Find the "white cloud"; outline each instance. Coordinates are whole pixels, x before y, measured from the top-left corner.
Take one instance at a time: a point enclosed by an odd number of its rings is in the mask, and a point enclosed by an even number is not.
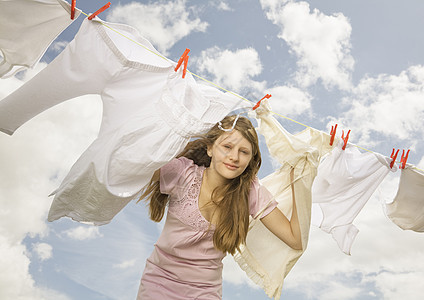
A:
[[[90,227],[83,226],[79,226],[74,228],[64,231],[64,234],[68,237],[72,239],[79,240],[85,240],[98,238],[104,236],[99,232],[99,228],[94,226],[88,226]]]
[[[235,9],[232,9],[228,3],[224,1],[217,1],[217,3],[215,3],[216,7],[220,10],[225,11],[232,11]]]
[[[12,243],[2,235],[0,230],[0,270],[0,299],[38,300],[68,300],[69,298],[57,291],[37,286],[29,272],[30,259],[26,256],[26,247],[19,243]]]
[[[156,1],[151,4],[143,4],[136,2],[132,2],[128,4],[118,5],[111,9],[106,20],[113,22],[124,23],[134,27],[146,38],[166,56],[169,49],[176,43],[193,32],[204,32],[209,24],[203,22],[196,16],[196,11],[194,7],[188,7],[185,0],[171,1],[173,2]]]
[[[37,243],[33,244],[33,250],[37,255],[41,261],[43,261],[51,258],[52,256],[52,246],[46,243]]]
[[[359,287],[352,286],[351,283],[345,283],[338,281],[332,280],[328,280],[323,286],[319,292],[318,292],[320,300],[337,300],[342,299],[346,300],[353,299],[359,299],[359,295],[362,289]],[[322,283],[322,278],[320,278],[318,282]]]
[[[354,65],[354,60],[350,53],[351,46],[350,42],[351,26],[348,19],[344,15],[340,13],[329,16],[322,13],[316,9],[311,12],[308,2],[277,1],[271,0],[261,0],[262,8],[266,11],[266,16],[275,24],[281,28],[279,36],[290,46],[291,50],[297,57],[297,62],[298,70],[295,75],[296,80],[301,86],[306,87],[313,85],[320,79],[326,88],[336,87],[346,90],[351,88],[351,75]]]
[[[127,269],[132,267],[136,265],[136,261],[138,260],[134,259],[132,260],[126,260],[118,264],[113,265],[114,268],[123,269]]]
[[[382,74],[375,77],[367,77],[363,78],[355,89],[353,94],[344,98],[344,104],[351,108],[340,116],[351,128],[355,128],[355,136],[360,136],[364,144],[373,142],[372,135],[376,133],[389,137],[396,138],[402,140],[422,140],[423,134],[423,129],[422,121],[424,118],[424,66],[413,66],[397,75]],[[412,141],[409,147],[415,146]]]
[[[70,43],[67,41],[57,41],[53,43],[50,48],[51,50],[58,54],[63,51],[63,49]]]
[[[375,281],[376,286],[382,294],[384,299],[389,300],[407,299],[410,300],[421,300],[424,294],[424,287],[422,284],[422,280],[424,277],[424,271],[420,270],[419,271],[407,272],[401,272],[399,273],[383,271],[376,275],[372,280]]]
[[[35,291],[34,282],[28,270],[30,261],[24,253],[27,252],[24,245],[12,243],[2,235],[0,235],[0,264],[1,268],[0,277],[0,299],[30,299],[30,295]]]
[[[273,96],[268,100],[274,112],[276,112],[285,116],[292,116],[299,115],[310,110],[312,97],[306,92],[298,88],[291,86],[279,86],[266,90]]]
[[[239,49],[235,51],[223,50],[217,47],[213,47],[202,51],[199,57],[193,60],[195,63],[197,68],[202,75],[213,77],[208,79],[226,89],[239,93],[241,89],[246,88],[257,91],[263,91],[265,86],[265,82],[259,82],[254,80],[253,78],[262,72],[262,65],[260,61],[259,56],[256,50],[252,48]]]

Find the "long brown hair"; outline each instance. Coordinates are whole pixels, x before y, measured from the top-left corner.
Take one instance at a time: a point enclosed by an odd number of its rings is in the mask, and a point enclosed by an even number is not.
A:
[[[248,202],[251,185],[257,174],[261,164],[261,156],[258,143],[258,137],[252,124],[247,118],[241,117],[236,122],[234,129],[239,131],[252,145],[252,157],[244,172],[239,176],[231,180],[225,186],[221,186],[213,191],[211,199],[212,203],[216,206],[217,222],[213,238],[213,242],[216,249],[233,254],[239,248],[240,244],[245,243],[249,224],[249,204]],[[195,165],[210,167],[211,159],[207,153],[207,148],[213,145],[216,140],[225,132],[216,124],[209,132],[188,143],[184,150],[177,157],[183,156],[194,161]],[[163,218],[166,206],[168,202],[168,195],[160,194],[159,178],[152,178],[149,184],[141,195],[140,200],[145,198],[149,203],[149,215],[152,220],[158,222]],[[221,122],[221,128],[231,128],[237,116],[226,116]]]

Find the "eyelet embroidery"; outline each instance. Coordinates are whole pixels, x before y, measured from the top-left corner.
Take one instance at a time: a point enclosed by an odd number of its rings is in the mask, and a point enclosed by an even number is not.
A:
[[[214,226],[202,216],[200,211],[198,207],[198,198],[200,194],[200,190],[202,181],[203,173],[204,168],[198,167],[195,172],[195,177],[193,181],[188,188],[184,195],[181,199],[172,199],[169,203],[169,212],[175,215],[184,223],[192,227],[196,230],[201,231],[208,231],[213,232]]]

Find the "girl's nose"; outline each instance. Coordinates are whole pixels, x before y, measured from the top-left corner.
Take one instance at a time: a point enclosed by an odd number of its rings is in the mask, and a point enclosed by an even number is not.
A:
[[[230,152],[229,155],[229,159],[233,161],[238,161],[239,151],[237,149],[233,148]]]

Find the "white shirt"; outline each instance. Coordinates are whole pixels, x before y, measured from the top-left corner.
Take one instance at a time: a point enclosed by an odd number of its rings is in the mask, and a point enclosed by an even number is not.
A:
[[[379,154],[370,152],[362,153],[354,145],[348,144],[345,150],[342,150],[340,142],[340,146],[336,147],[321,163],[318,168],[318,173],[312,187],[312,199],[313,203],[312,210],[312,223],[333,236],[341,250],[345,253],[350,255],[351,246],[359,230],[352,224],[354,220],[359,213],[390,170],[395,171],[396,167],[390,169],[390,159]]]
[[[34,67],[39,61],[53,40],[73,22],[70,17],[71,8],[69,3],[63,0],[0,0],[0,48],[3,59],[0,63],[0,78],[4,78],[12,76],[17,72],[27,68]],[[81,11],[76,8],[74,21],[80,15]]]

